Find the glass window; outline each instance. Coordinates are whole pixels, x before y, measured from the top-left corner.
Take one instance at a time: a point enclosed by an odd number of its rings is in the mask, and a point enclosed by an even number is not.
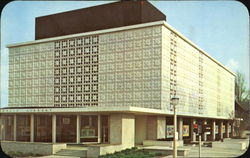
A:
[[[16,126],[17,134],[16,132],[17,136],[16,137],[17,141],[30,141],[30,115],[17,115],[16,118]]]

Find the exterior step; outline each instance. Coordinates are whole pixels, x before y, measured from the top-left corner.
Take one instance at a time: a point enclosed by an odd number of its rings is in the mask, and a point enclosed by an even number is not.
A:
[[[65,148],[67,149],[63,149],[56,153],[55,155],[66,156],[78,157],[83,158],[87,157],[87,150],[85,149],[79,150],[81,149],[75,149],[69,148],[71,149]]]

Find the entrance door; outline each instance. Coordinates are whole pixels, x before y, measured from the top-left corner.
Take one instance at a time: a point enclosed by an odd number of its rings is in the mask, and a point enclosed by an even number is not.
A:
[[[56,121],[56,137],[57,142],[69,142],[71,143],[76,142],[76,116],[72,115],[58,115]]]

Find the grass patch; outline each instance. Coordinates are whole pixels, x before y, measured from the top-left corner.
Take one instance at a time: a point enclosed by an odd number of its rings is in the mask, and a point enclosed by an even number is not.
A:
[[[100,158],[152,158],[158,156],[162,156],[162,154],[160,153],[151,152],[142,150],[137,149],[139,148],[134,147],[130,149],[126,149],[119,152],[116,152],[112,154],[108,154],[97,157]]]

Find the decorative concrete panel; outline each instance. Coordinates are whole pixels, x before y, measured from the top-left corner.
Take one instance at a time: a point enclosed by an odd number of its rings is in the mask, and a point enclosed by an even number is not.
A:
[[[105,101],[104,93],[99,93],[99,98],[103,99],[98,101],[103,105],[112,106],[107,102],[114,102],[116,106],[134,106],[148,108],[161,109],[161,93],[156,92],[160,92],[161,76],[161,45],[162,41],[161,34],[161,26],[155,26],[153,27],[145,28],[133,30],[129,30],[117,33],[110,33],[99,35],[99,62],[99,82],[103,85],[99,85],[101,92],[108,92],[110,93]],[[155,80],[154,87],[152,84],[151,80]],[[151,89],[155,89],[155,92],[150,92]]]
[[[162,78],[161,82],[162,90],[162,108],[167,110],[169,113],[173,113],[173,108],[170,104],[170,98],[175,95],[179,97],[180,99],[177,109],[177,114],[199,116],[220,117],[229,118],[229,116],[234,110],[234,102],[233,104],[234,94],[233,86],[234,82],[234,76],[202,52],[174,32],[167,28],[163,27],[162,30],[162,38],[163,42],[162,47]]]
[[[54,85],[53,81],[54,76],[53,69],[54,65],[53,64],[54,57],[53,52],[54,47],[52,42],[45,43],[23,46],[10,48],[9,57],[10,62],[9,65],[10,69],[9,74],[9,89],[11,89],[9,96],[9,106],[16,106],[14,107],[23,106],[53,106],[54,101],[45,99],[45,95],[52,95],[51,90],[47,92],[47,89],[51,89]],[[12,94],[12,90],[16,92]]]

